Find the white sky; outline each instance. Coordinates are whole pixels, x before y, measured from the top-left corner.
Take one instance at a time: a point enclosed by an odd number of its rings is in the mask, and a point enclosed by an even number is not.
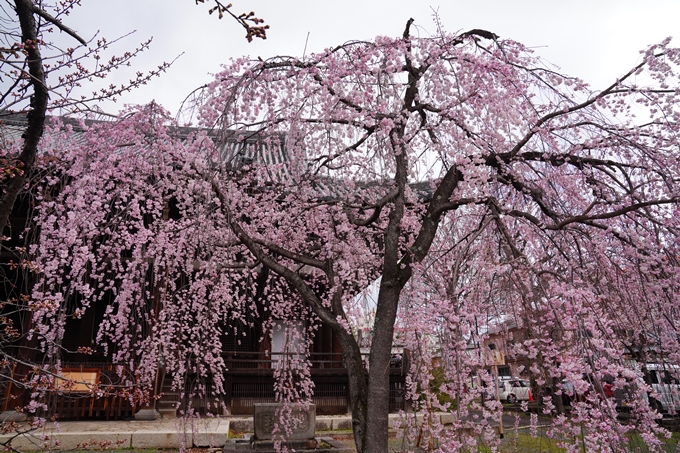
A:
[[[232,0],[234,12],[254,11],[270,25],[267,41],[257,40],[250,44],[244,39],[245,32],[234,20],[207,15],[208,5],[195,5],[195,0],[82,0],[82,6],[64,21],[87,39],[97,32],[110,39],[134,30],[138,31],[118,48],[120,52],[151,36],[155,39],[150,50],[134,63],[133,70],[150,69],[183,53],[167,73],[147,86],[123,97],[117,104],[102,107],[113,113],[127,103],[145,103],[154,100],[175,114],[183,98],[192,90],[210,80],[209,73],[216,73],[229,58],[244,55],[266,58],[277,55],[302,55],[309,32],[308,53],[356,39],[370,39],[378,35],[400,36],[408,18],[413,17],[421,35],[426,36],[435,29],[432,17],[433,8],[438,10],[441,22],[448,31],[465,31],[475,28],[487,29],[505,38],[512,38],[536,49],[537,54],[561,68],[563,72],[580,77],[596,87],[602,87],[629,69],[638,59],[640,50],[669,36],[677,36],[673,43],[680,47],[680,0],[482,0],[434,0],[430,2],[398,0],[345,0],[341,1],[307,0]],[[106,79],[106,85],[130,79],[129,72]]]

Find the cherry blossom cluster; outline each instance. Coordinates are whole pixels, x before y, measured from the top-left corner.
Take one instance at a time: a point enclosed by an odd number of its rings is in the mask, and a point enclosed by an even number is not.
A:
[[[503,338],[505,357],[523,364],[516,370],[529,378],[540,411],[553,417],[546,432],[569,451],[626,451],[628,433],[634,429],[652,449],[659,449],[665,431],[656,424],[659,395],[651,385],[648,364],[660,364],[678,380],[678,218],[679,185],[677,88],[680,53],[666,41],[645,51],[641,63],[600,91],[544,66],[526,47],[482,30],[424,38],[412,38],[406,29],[403,37],[350,43],[301,59],[281,57],[255,63],[241,58],[224,67],[200,97],[200,129],[178,128],[156,104],[128,111],[117,122],[56,129],[47,145],[61,168],[44,186],[38,214],[40,240],[31,248],[42,273],[33,293],[35,333],[46,353],[58,356],[66,319],[104,303],[107,311],[98,329],[97,346],[136,377],[134,384],[150,387],[160,364],[173,373],[176,387],[193,395],[221,395],[227,366],[222,353],[227,339],[238,342],[245,328],[257,332],[261,350],[271,350],[272,330],[286,326],[286,356],[276,362],[278,400],[310,402],[313,391],[307,351],[321,322],[330,327],[341,346],[349,378],[355,438],[359,451],[379,450],[386,437],[390,350],[395,340],[411,351],[407,398],[424,419],[408,419],[404,429],[412,446],[436,438],[442,452],[477,448],[480,439],[496,443],[492,426],[502,415],[500,403],[481,394],[495,386],[485,346],[492,336]],[[367,317],[357,296],[379,278],[369,363],[363,361],[355,335]],[[454,428],[439,425],[436,412],[456,414]],[[624,425],[617,418],[617,402],[630,410],[630,424]],[[570,412],[561,407],[561,394],[573,398]],[[604,385],[620,396],[609,398]]]

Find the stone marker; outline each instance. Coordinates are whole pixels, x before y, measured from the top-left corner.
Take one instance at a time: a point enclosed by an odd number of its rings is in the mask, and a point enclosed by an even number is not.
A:
[[[254,404],[254,415],[253,419],[254,427],[254,435],[252,439],[251,444],[253,450],[268,450],[273,448],[274,442],[273,430],[278,421],[278,411],[290,409],[293,426],[290,435],[286,435],[286,440],[285,444],[290,448],[297,449],[312,449],[316,448],[317,444],[315,437],[315,405],[290,404],[287,407],[279,403]]]
[[[224,446],[223,453],[242,452],[275,453],[274,440],[280,440],[279,435],[273,436],[273,430],[278,421],[277,411],[291,409],[290,417],[293,421],[292,433],[286,436],[284,444],[287,448],[299,451],[311,451],[315,453],[351,453],[353,450],[342,443],[330,437],[322,437],[323,444],[319,444],[315,436],[315,405],[291,404],[287,405],[276,403],[272,404],[255,404],[253,422],[254,436],[250,439],[228,439]],[[325,445],[325,447],[319,447],[319,445]]]

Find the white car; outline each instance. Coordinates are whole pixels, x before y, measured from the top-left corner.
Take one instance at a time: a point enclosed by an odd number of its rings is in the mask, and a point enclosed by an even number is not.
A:
[[[531,390],[529,381],[517,379],[512,379],[510,380],[500,380],[499,383],[500,399],[514,405],[519,401],[531,401]]]

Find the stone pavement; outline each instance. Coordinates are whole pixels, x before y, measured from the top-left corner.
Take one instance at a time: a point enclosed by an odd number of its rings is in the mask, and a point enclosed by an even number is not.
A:
[[[179,418],[163,418],[151,421],[66,421],[55,424],[47,424],[44,428],[15,438],[12,443],[13,447],[22,451],[46,449],[54,450],[111,449],[178,449],[182,443],[187,447],[221,447],[227,442],[230,428],[237,432],[253,432],[253,417],[223,417],[225,418],[191,419],[185,423]],[[316,421],[316,431],[351,430],[351,420],[349,416],[317,416]],[[0,442],[6,442],[12,434],[0,435]],[[19,424],[23,430],[26,424]]]
[[[232,417],[188,420],[184,425],[181,419],[173,418],[163,418],[151,421],[64,421],[55,425],[49,424],[44,428],[14,439],[12,445],[18,450],[35,450],[48,448],[52,450],[99,449],[109,448],[118,450],[127,448],[138,449],[152,448],[163,449],[178,449],[183,442],[185,447],[221,447],[227,442],[230,428],[236,432],[253,432],[253,417]],[[351,419],[349,415],[316,416],[316,431],[321,433],[331,431],[351,431]],[[390,425],[397,423],[399,416],[395,414],[390,414]],[[0,442],[5,442],[11,435],[0,435]]]
[[[60,422],[56,425],[48,424],[44,428],[16,438],[11,444],[18,450],[30,450],[47,449],[54,450],[91,449],[95,450],[107,448],[119,450],[128,448],[139,449],[153,448],[164,449],[178,449],[183,442],[186,447],[201,446],[207,447],[224,445],[228,437],[229,429],[229,419],[206,419],[190,420],[182,427],[182,420],[166,418],[152,421],[96,421]],[[5,442],[11,435],[1,435],[0,441]]]
[[[206,418],[189,420],[185,423],[179,418],[163,418],[151,421],[94,421],[60,422],[56,425],[47,424],[45,428],[17,438],[11,444],[18,450],[35,450],[48,448],[52,450],[97,449],[109,448],[118,450],[127,448],[138,449],[154,448],[159,449],[178,449],[182,443],[187,447],[222,447],[227,441],[230,429],[236,432],[253,432],[253,417],[239,417],[231,416],[222,418]],[[316,435],[328,435],[330,431],[351,431],[351,419],[349,415],[316,416]],[[449,414],[434,414],[437,420],[445,425],[453,422],[454,416]],[[394,428],[404,422],[399,414],[389,414],[390,427]],[[505,414],[504,419],[505,428],[512,426],[510,417],[515,417]],[[5,442],[11,435],[0,435],[0,442]],[[418,415],[418,421],[422,423],[422,415]]]

